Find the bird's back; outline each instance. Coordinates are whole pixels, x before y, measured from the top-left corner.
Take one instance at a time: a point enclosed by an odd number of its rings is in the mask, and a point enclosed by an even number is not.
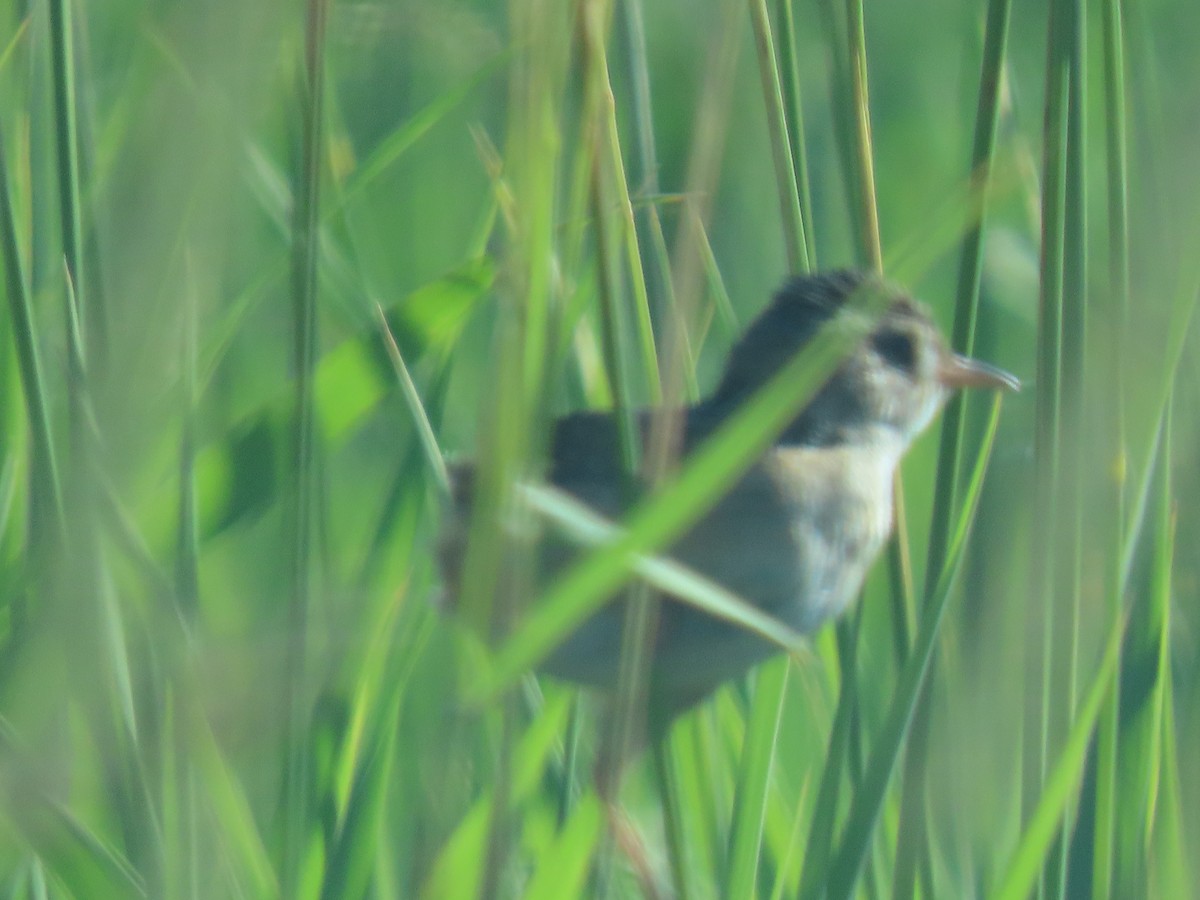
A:
[[[769,470],[761,464],[754,466],[664,553],[765,611],[785,619],[794,602],[801,561],[794,542],[789,499],[781,494]],[[655,646],[651,690],[668,696],[702,696],[718,683],[741,673],[771,652],[773,646],[733,625],[711,617],[685,602],[664,596]],[[561,420],[555,430],[549,469],[549,481],[610,518],[618,519],[646,495],[646,484],[625,475],[617,421],[605,413],[578,413]],[[617,603],[605,607],[563,644],[544,666],[551,674],[604,687],[615,683],[619,660],[624,605]],[[693,409],[681,423],[680,450],[685,456],[719,425],[706,411]],[[544,558],[550,571],[568,562],[573,553],[553,544]],[[654,424],[651,412],[637,417],[640,434],[644,445]]]

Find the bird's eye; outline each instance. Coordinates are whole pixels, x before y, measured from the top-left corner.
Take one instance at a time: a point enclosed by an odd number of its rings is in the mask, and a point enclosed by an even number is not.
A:
[[[887,363],[898,369],[910,372],[915,369],[916,359],[915,347],[912,337],[906,333],[897,331],[887,330],[875,335],[872,341],[874,348]]]

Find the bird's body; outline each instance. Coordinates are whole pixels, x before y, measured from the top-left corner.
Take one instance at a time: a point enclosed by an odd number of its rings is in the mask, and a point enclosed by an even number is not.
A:
[[[926,427],[952,389],[965,385],[1015,386],[1011,376],[948,352],[925,309],[868,276],[846,271],[790,281],[733,350],[723,378],[713,396],[682,412],[680,453],[686,457],[808,342],[857,289],[887,290],[891,301],[869,338],[853,352],[775,442],[669,550],[669,555],[800,632],[811,632],[851,604],[892,527],[892,485],[896,468],[912,440]],[[731,623],[716,619],[669,596],[662,605],[652,653],[651,700],[665,721],[774,652],[775,646]],[[624,473],[616,419],[608,413],[582,412],[557,421],[549,448],[548,481],[617,522],[641,496]],[[547,673],[604,689],[616,684],[621,644],[624,606],[612,602],[577,629],[543,664]],[[460,470],[455,500],[443,530],[442,560],[450,584],[462,562],[471,497],[469,470]],[[567,547],[549,541],[542,550],[542,569],[553,571],[572,555]],[[647,411],[637,417],[644,441],[648,438],[654,413]]]
[[[795,631],[809,632],[844,609],[857,593],[866,571],[889,532],[891,523],[891,481],[899,448],[844,446],[816,449],[802,445],[772,447],[736,484],[670,548],[668,555],[776,617]],[[683,602],[664,603],[654,646],[653,693],[703,695],[715,685],[741,673],[777,649],[773,644],[732,624],[716,620]],[[552,443],[550,481],[608,518],[619,522],[641,494],[629,491],[620,478],[621,462],[616,424],[610,415],[582,412],[559,421]],[[545,670],[562,678],[601,687],[615,684],[623,623],[623,607],[610,604],[577,631],[546,661]],[[685,418],[682,451],[685,456],[713,430],[706,414],[693,411]],[[570,557],[559,545],[551,544],[546,551],[547,568],[556,568]],[[643,434],[649,433],[651,416],[642,416]],[[583,455],[587,463],[572,462]]]

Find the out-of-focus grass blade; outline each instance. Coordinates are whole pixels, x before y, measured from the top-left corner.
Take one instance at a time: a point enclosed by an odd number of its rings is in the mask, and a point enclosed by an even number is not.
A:
[[[494,288],[497,274],[495,265],[489,256],[475,256],[465,260],[439,278],[417,288],[396,304],[382,304],[388,309],[395,309],[401,323],[401,333],[406,336],[408,341],[421,347],[423,353],[434,353],[441,359],[449,356],[468,321]]]
[[[729,897],[756,897],[757,878],[763,849],[763,830],[767,814],[766,809],[770,797],[771,769],[776,749],[776,741],[789,672],[789,662],[785,659],[777,659],[759,668],[751,715],[747,726],[746,741],[741,757],[739,779],[736,792],[727,881],[722,895]]]
[[[146,780],[147,768],[142,741],[146,736],[139,721],[134,691],[133,662],[128,652],[123,612],[103,541],[101,500],[104,478],[102,434],[92,400],[92,385],[79,318],[74,313],[80,308],[69,272],[65,272],[67,321],[69,434],[72,453],[65,489],[67,540],[64,555],[68,580],[58,600],[74,599],[80,607],[55,611],[60,624],[72,616],[87,624],[70,635],[73,645],[67,650],[67,662],[91,726],[102,745],[112,748],[115,773],[116,811],[126,829],[139,832],[145,840],[146,866],[141,872],[151,878],[161,871],[162,836],[150,805],[152,793]]]
[[[738,330],[738,317],[734,309],[720,271],[707,231],[693,211],[694,229],[699,243],[709,291],[712,295],[715,314],[729,331],[734,332]]]
[[[179,446],[179,491],[174,586],[178,605],[188,619],[194,618],[198,610],[199,590],[200,542],[198,527],[196,476],[196,409],[197,297],[189,288],[183,298],[181,346],[181,376],[178,400],[182,422]],[[186,271],[191,274],[193,267],[189,256]]]
[[[551,846],[540,857],[539,864],[523,894],[526,900],[555,900],[559,898],[583,896],[590,863],[603,835],[605,822],[603,803],[593,792],[574,807],[569,818]]]
[[[967,226],[961,249],[951,345],[956,352],[969,356],[973,355],[979,306],[985,222],[996,152],[1011,0],[990,0],[988,7],[968,188],[977,195],[977,204],[968,204],[975,214]],[[892,888],[897,900],[905,900],[913,896],[920,857],[929,855],[926,799],[928,786],[928,733],[932,722],[928,713],[917,716],[915,727],[918,733],[907,754]],[[965,391],[951,397],[944,412],[940,438],[932,516],[928,540],[925,590],[931,590],[942,567],[960,475],[965,438],[965,411],[969,398]],[[930,694],[926,690],[922,702],[927,704]],[[936,217],[937,222],[954,217]]]
[[[489,789],[467,812],[454,832],[445,843],[419,895],[427,898],[476,897],[482,881],[492,813],[493,792]],[[553,702],[547,704],[533,724],[520,735],[514,751],[514,771],[508,799],[511,805],[516,806],[523,802],[537,785],[549,756],[557,744],[569,711],[568,697],[564,692]]]
[[[1128,208],[1129,163],[1127,141],[1125,42],[1120,0],[1105,0],[1100,4],[1102,21],[1107,200],[1108,236],[1108,314],[1118,321],[1111,344],[1113,374],[1100,387],[1108,392],[1112,409],[1107,419],[1113,458],[1122,461],[1119,475],[1111,480],[1112,505],[1116,511],[1106,536],[1110,542],[1108,554],[1109,605],[1114,621],[1121,615],[1120,564],[1127,496],[1124,459],[1127,452],[1126,417],[1128,358],[1129,265],[1130,261]],[[1112,897],[1118,857],[1123,848],[1117,842],[1116,833],[1119,809],[1121,691],[1113,691],[1102,717],[1097,739],[1095,819],[1092,874],[1093,894],[1099,900]]]
[[[785,650],[796,651],[802,647],[802,636],[740,597],[683,565],[664,557],[638,556],[632,564],[633,571],[664,593],[683,599],[714,616],[729,621],[765,638]],[[576,540],[589,546],[598,546],[620,538],[622,530],[567,493],[547,485],[523,485],[522,493],[531,507],[551,521]]]
[[[0,253],[3,257],[10,313],[32,443],[31,464],[31,545],[48,550],[46,530],[53,524],[60,541],[64,535],[62,498],[51,431],[45,381],[40,360],[37,331],[24,263],[17,238],[16,219],[9,188],[10,177],[4,145],[5,135],[0,128]]]
[[[31,16],[25,15],[18,23],[9,40],[0,53],[0,72],[6,70],[16,49],[23,41],[30,26]]]
[[[846,4],[848,48],[847,58],[851,90],[850,99],[853,105],[855,152],[845,163],[853,163],[859,206],[860,244],[865,259],[875,272],[883,272],[883,261],[874,170],[874,156],[870,114],[864,14],[863,0],[849,0]]]
[[[594,150],[598,157],[594,164],[597,188],[595,212],[599,271],[602,276],[605,271],[603,231],[607,207],[615,205],[619,213],[612,223],[622,250],[632,292],[633,334],[616,334],[619,344],[631,343],[638,347],[649,400],[654,404],[663,401],[655,337],[651,324],[651,309],[628,183],[625,173],[616,106],[612,101],[613,89],[609,79],[606,43],[598,22],[596,27],[584,26],[585,44],[589,48],[587,74],[594,104],[595,126],[598,137]],[[624,374],[613,369],[609,374],[618,386]],[[601,289],[601,303],[608,303],[607,292]],[[625,319],[618,317],[610,324],[621,325]]]
[[[1101,709],[1109,691],[1114,689],[1120,648],[1124,633],[1124,622],[1120,622],[1110,632],[1100,664],[1084,697],[1059,757],[1047,776],[1043,791],[1014,852],[1003,872],[996,890],[990,895],[998,900],[1021,900],[1029,896],[1043,870],[1043,865],[1062,824],[1063,815],[1082,782],[1087,762],[1088,750]]]
[[[440,96],[382,142],[358,170],[345,188],[335,192],[333,200],[319,215],[324,228],[407,151],[467,98],[473,90],[498,68],[505,58],[503,53],[447,94]],[[247,315],[285,274],[287,261],[283,255],[268,257],[269,263],[229,306],[219,325],[208,330],[211,336],[202,354],[200,385],[207,382]],[[282,236],[289,234],[288,211],[294,204],[287,180],[264,147],[248,143],[245,148],[244,178],[253,196],[258,198],[265,212],[277,225]],[[337,288],[336,293],[345,293],[358,284],[357,269],[338,251],[336,242],[323,240],[320,247],[322,276]],[[185,71],[173,55],[168,55]],[[187,83],[194,83],[189,74]]]
[[[962,243],[951,344],[955,351],[970,356],[974,351],[983,258],[984,220],[995,155],[1000,109],[1000,90],[1003,83],[1011,0],[989,0],[971,166],[971,182],[980,193],[978,216],[969,226]],[[964,411],[968,398],[967,393],[959,393],[949,399],[944,415],[937,469],[934,509],[930,533],[928,568],[931,576],[940,570],[960,469],[964,438]]]
[[[695,896],[699,885],[724,884],[727,865],[728,827],[732,778],[727,777],[725,758],[720,756],[714,738],[712,707],[703,707],[671,730],[666,743],[659,752],[668,758],[664,762],[672,769],[679,803],[682,835],[686,842],[681,849],[684,855],[677,862],[687,866],[687,872],[676,872],[676,884],[682,896]]]
[[[1042,166],[1035,422],[1034,445],[1035,507],[1030,534],[1032,555],[1031,614],[1039,617],[1040,646],[1032,647],[1026,676],[1038,701],[1026,707],[1022,797],[1022,815],[1027,822],[1044,789],[1051,756],[1064,737],[1064,723],[1070,720],[1059,700],[1067,696],[1068,673],[1055,649],[1072,647],[1075,633],[1061,621],[1071,602],[1066,595],[1073,513],[1069,498],[1064,498],[1063,457],[1063,435],[1067,420],[1063,406],[1063,371],[1075,363],[1064,359],[1064,287],[1068,222],[1068,112],[1070,97],[1070,58],[1074,35],[1071,25],[1073,0],[1056,0],[1048,6],[1047,52],[1044,77]],[[1042,888],[1062,891],[1050,866],[1046,867]],[[1065,873],[1064,853],[1059,852],[1057,873]]]
[[[499,70],[509,60],[510,52],[503,52],[485,63],[473,73],[414,114],[404,125],[394,131],[376,146],[371,154],[357,169],[340,197],[340,206],[350,202],[373,185],[378,178],[406,152],[449,114],[466,100],[474,90]],[[325,212],[326,217],[336,214],[339,208],[333,207]]]
[[[683,898],[689,898],[695,895],[698,874],[695,870],[695,856],[691,851],[694,844],[689,838],[689,810],[685,812],[681,773],[671,754],[673,743],[659,740],[651,749],[662,806],[663,828],[673,887],[677,895]]]
[[[44,839],[47,843],[35,842],[41,857],[47,861],[51,870],[76,897],[147,897],[145,886],[132,865],[78,819],[68,810],[54,803],[48,803],[45,808],[48,818]]]
[[[848,815],[841,842],[829,869],[827,896],[832,899],[852,897],[870,845],[895,765],[905,742],[918,697],[923,685],[971,522],[974,515],[998,425],[1001,402],[998,395],[994,401],[979,457],[964,490],[961,511],[947,548],[945,562],[935,590],[927,597],[919,631],[883,727],[871,753],[869,763]]]
[[[1150,559],[1144,600],[1130,611],[1128,634],[1121,653],[1120,728],[1115,755],[1112,783],[1114,814],[1113,832],[1109,835],[1112,870],[1104,870],[1104,885],[1116,898],[1147,893],[1146,877],[1153,862],[1157,840],[1156,810],[1164,799],[1161,767],[1164,758],[1163,737],[1174,743],[1175,735],[1165,732],[1166,710],[1172,705],[1169,626],[1174,552],[1174,521],[1171,468],[1171,417],[1169,407],[1155,464],[1151,525],[1147,539]]]
[[[1197,894],[1195,871],[1189,852],[1195,846],[1189,847],[1184,827],[1184,812],[1180,802],[1185,793],[1181,778],[1173,701],[1164,703],[1160,744],[1161,779],[1158,796],[1160,801],[1151,811],[1154,815],[1151,834],[1145,847],[1147,853],[1151,853],[1151,882],[1153,895],[1165,897],[1194,898]],[[1173,699],[1170,670],[1165,673],[1167,698]]]
[[[296,893],[309,875],[311,821],[309,730],[311,719],[306,692],[314,566],[313,541],[317,503],[316,408],[314,387],[317,353],[317,294],[321,236],[320,197],[324,155],[325,36],[329,10],[328,0],[307,0],[303,69],[299,86],[301,150],[290,226],[292,243],[291,328],[295,385],[290,467],[290,502],[286,516],[289,586],[286,674],[281,701],[286,717],[285,741],[281,749],[283,778],[282,831],[284,894]]]
[[[774,884],[770,894],[770,900],[781,900],[790,886],[794,886],[802,863],[801,855],[803,851],[802,832],[806,810],[805,803],[810,782],[805,778],[796,802],[795,809],[792,819],[791,831],[785,845],[786,851],[781,858],[775,874]]]
[[[779,68],[774,47],[774,40],[765,0],[751,0],[750,7],[759,69],[766,109],[779,203],[781,211],[789,269],[794,273],[808,271],[810,264],[795,163],[793,157]]]
[[[84,263],[82,190],[80,181],[79,140],[75,75],[74,25],[69,0],[50,0],[49,9],[54,95],[58,185],[63,249],[68,278],[71,283],[81,328],[86,340],[96,340],[95,352],[104,344],[104,329],[95,329],[94,324],[104,322],[103,310],[88,308],[92,298],[88,289]]]
[[[783,106],[799,205],[801,231],[807,253],[806,265],[810,271],[818,268],[807,156],[804,138],[804,123],[798,53],[792,0],[776,0],[777,42],[780,48],[780,78],[783,94]]]
[[[830,732],[813,812],[810,818],[801,874],[800,898],[812,898],[818,896],[825,883],[831,857],[843,777],[850,757],[850,734],[858,713],[857,681],[854,677],[857,622],[844,622],[837,625],[838,661],[842,676],[836,711]],[[861,611],[854,614],[860,618]]]
[[[441,900],[445,898],[465,898],[478,896],[483,873],[482,868],[487,844],[491,798],[490,793],[474,805],[464,817],[444,847],[419,895],[430,900]]]
[[[669,368],[674,360],[668,359],[668,381],[664,389],[667,404],[675,402],[670,379],[683,378],[689,395],[696,395],[694,351],[689,342],[685,324],[690,310],[683,305],[675,291],[659,206],[671,199],[662,195],[658,179],[659,162],[655,144],[654,127],[642,0],[629,0],[622,4],[628,48],[627,55],[632,85],[633,128],[638,154],[635,194],[630,198],[630,212],[637,206],[644,207],[643,217],[648,235],[649,277],[647,281],[647,311],[663,312],[674,318],[675,333],[669,339],[675,342],[670,349],[684,362],[677,370]],[[636,236],[632,219],[628,224],[630,234]]]
[[[37,785],[38,779],[6,777],[4,801],[6,824],[19,832],[55,876],[77,897],[146,897],[145,884],[133,864],[57,800],[45,795]],[[23,758],[29,753],[6,720],[0,718],[0,749],[8,776],[14,776],[22,769],[35,766],[34,761]]]
[[[194,764],[199,782],[203,787],[205,803],[215,819],[218,838],[227,855],[222,868],[231,874],[236,884],[250,896],[279,896],[280,887],[265,844],[258,829],[250,802],[235,770],[225,758],[207,722],[193,716],[188,729],[190,761]]]
[[[389,327],[382,307],[376,303],[378,320],[388,353],[396,373],[405,400],[413,416],[413,420],[430,468],[443,492],[448,494],[450,487],[450,480],[442,453],[418,392]]]
[[[358,675],[349,722],[342,738],[333,791],[337,817],[336,831],[321,892],[322,898],[357,897],[368,893],[381,838],[378,822],[387,802],[389,781],[396,761],[395,738],[404,695],[434,626],[433,616],[426,614],[404,631],[398,628],[408,591],[402,588],[383,606],[368,634],[373,635]]]
[[[1079,655],[1083,629],[1085,518],[1090,512],[1085,503],[1084,473],[1090,469],[1094,456],[1085,434],[1090,386],[1085,376],[1089,307],[1088,254],[1089,227],[1087,191],[1089,156],[1086,152],[1086,122],[1088,66],[1086,0],[1064,3],[1069,81],[1065,128],[1066,144],[1064,187],[1061,388],[1059,415],[1061,450],[1059,483],[1061,516],[1054,535],[1061,549],[1054,594],[1066,600],[1064,629],[1053,640],[1052,664],[1062,673],[1053,672],[1051,689],[1058,709],[1052,713],[1051,733],[1056,744],[1068,723],[1072,723],[1079,700],[1080,665]],[[1061,842],[1045,868],[1048,876],[1057,876],[1056,895],[1065,897],[1069,870],[1073,867],[1070,840],[1081,814],[1076,801],[1064,806]],[[1119,629],[1121,616],[1113,615],[1109,627]]]

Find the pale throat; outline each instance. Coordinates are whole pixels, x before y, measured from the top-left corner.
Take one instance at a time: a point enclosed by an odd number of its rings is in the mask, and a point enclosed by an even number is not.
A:
[[[895,472],[908,442],[894,428],[879,426],[863,430],[854,441],[820,448],[796,446],[774,448],[763,464],[789,508],[789,530],[803,575],[785,620],[802,631],[812,631],[831,618],[841,614],[857,594],[868,569],[891,532],[893,513],[892,491]]]
[[[878,425],[856,430],[855,439],[838,445],[816,448],[800,446],[778,447],[772,450],[767,465],[783,493],[790,496],[797,513],[805,512],[830,528],[845,528],[847,523],[856,523],[865,552],[874,552],[891,530],[893,481],[898,466],[910,442],[907,436],[888,426]]]

